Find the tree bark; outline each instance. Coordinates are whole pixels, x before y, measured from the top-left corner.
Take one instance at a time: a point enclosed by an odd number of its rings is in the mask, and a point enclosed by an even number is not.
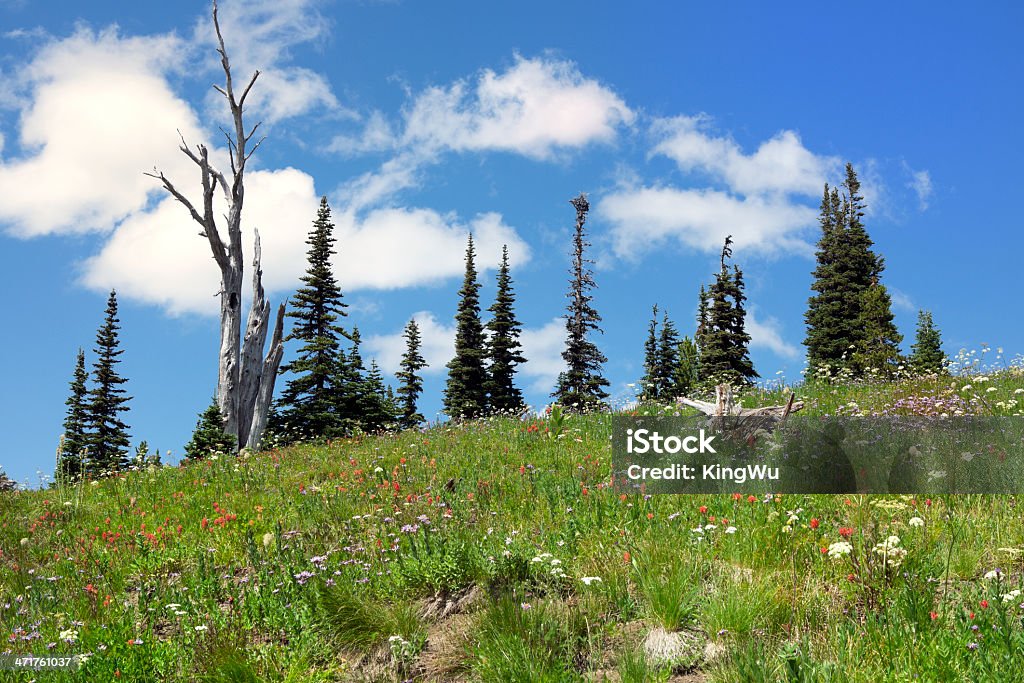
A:
[[[241,230],[241,222],[244,199],[244,166],[262,142],[262,138],[248,147],[260,124],[246,131],[243,118],[244,102],[261,72],[255,71],[240,97],[236,97],[230,65],[219,23],[217,4],[213,2],[213,18],[225,81],[225,86],[213,86],[227,101],[232,117],[234,133],[223,131],[227,141],[231,172],[231,181],[210,163],[208,149],[204,144],[197,144],[194,150],[182,139],[179,149],[199,167],[203,194],[202,213],[159,171],[148,174],[161,182],[165,190],[188,209],[192,218],[203,228],[199,235],[207,239],[221,275],[220,304],[220,342],[218,371],[217,400],[224,419],[224,431],[235,437],[239,446],[257,443],[262,435],[283,347],[278,330],[265,358],[261,359],[269,321],[270,306],[262,286],[261,252],[258,232],[255,239],[254,255],[253,298],[247,321],[244,344],[241,339],[242,293],[244,270]],[[219,185],[228,209],[225,219],[226,245],[218,228],[212,204]],[[278,327],[283,325],[282,319],[285,304],[281,304]]]

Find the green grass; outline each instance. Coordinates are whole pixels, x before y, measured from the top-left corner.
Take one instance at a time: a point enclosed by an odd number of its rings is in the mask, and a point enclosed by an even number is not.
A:
[[[78,486],[0,495],[0,652],[92,655],[75,674],[0,673],[0,680],[101,681],[594,680],[600,671],[619,672],[623,680],[657,680],[668,675],[638,655],[644,634],[653,626],[700,630],[726,653],[697,671],[715,680],[1022,680],[1024,594],[1003,599],[1022,587],[1024,540],[1020,500],[1012,496],[787,496],[749,501],[747,495],[622,497],[608,487],[610,417],[566,415],[558,426],[499,418],[419,432],[356,439],[135,472]],[[961,395],[980,414],[1016,415],[1024,377],[1011,370],[979,377],[798,387],[811,415],[852,411],[851,400],[863,414],[926,403],[908,397]],[[457,633],[458,620],[422,616],[426,601],[460,596],[473,585],[482,597],[467,609],[473,622],[438,655],[441,642]],[[885,567],[874,548],[894,534],[907,554],[898,568]],[[833,559],[821,551],[842,540],[839,529],[849,529],[850,553]],[[780,403],[783,389],[745,396],[747,402]],[[998,567],[1000,580],[983,578]]]

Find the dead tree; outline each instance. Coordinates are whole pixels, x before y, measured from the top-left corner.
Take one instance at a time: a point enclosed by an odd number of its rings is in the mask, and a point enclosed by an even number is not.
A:
[[[202,142],[192,149],[181,136],[180,150],[199,168],[202,190],[201,211],[159,170],[147,174],[159,180],[166,191],[185,207],[202,229],[199,235],[207,239],[221,275],[220,302],[220,344],[217,400],[225,422],[225,432],[235,436],[240,447],[257,448],[264,429],[283,348],[282,336],[285,302],[280,304],[269,348],[263,355],[269,325],[270,309],[262,284],[261,253],[258,232],[255,236],[251,305],[243,339],[241,325],[242,313],[243,259],[241,224],[244,195],[244,172],[246,163],[262,142],[262,138],[250,146],[260,122],[247,131],[243,121],[244,103],[261,72],[255,71],[240,95],[236,96],[230,65],[219,23],[217,4],[214,0],[212,14],[225,81],[225,86],[212,86],[227,100],[234,125],[233,133],[222,129],[227,141],[231,174],[231,182],[210,162],[208,148]],[[228,208],[224,217],[227,242],[218,227],[214,212],[214,198],[219,187]]]
[[[751,408],[744,408],[738,404],[734,403],[731,386],[727,384],[716,385],[716,402],[712,403],[681,397],[676,399],[679,404],[694,408],[709,417],[708,424],[716,431],[729,437],[752,441],[759,434],[772,431],[792,413],[802,410],[805,404],[801,401],[795,401],[795,394],[791,394],[786,405]]]

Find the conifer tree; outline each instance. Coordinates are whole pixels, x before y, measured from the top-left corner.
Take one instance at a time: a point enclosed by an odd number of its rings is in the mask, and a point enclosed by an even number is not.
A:
[[[912,345],[911,365],[915,372],[922,374],[937,374],[942,372],[946,369],[947,359],[942,349],[941,332],[935,327],[931,312],[922,310],[918,314],[915,344]]]
[[[672,379],[673,397],[686,396],[699,385],[699,354],[697,346],[693,339],[687,336],[679,343],[677,351],[677,361]]]
[[[641,380],[641,396],[645,398],[657,398],[657,386],[655,378],[658,350],[658,306],[656,303],[652,308],[652,317],[648,327],[648,335],[644,345],[644,374]]]
[[[679,340],[678,333],[673,322],[669,318],[667,311],[664,311],[662,320],[657,349],[654,375],[655,393],[656,397],[663,399],[669,399],[674,398],[675,384],[674,378],[678,364],[678,348]]]
[[[348,354],[343,354],[336,366],[335,376],[333,382],[333,400],[337,414],[339,415],[338,428],[342,434],[350,434],[359,429],[363,429],[365,425],[365,413],[367,409],[367,393],[366,370],[361,355],[361,336],[358,327],[354,327],[349,336],[351,344]]]
[[[833,371],[846,370],[857,377],[871,368],[887,373],[898,364],[900,336],[892,322],[891,299],[880,282],[885,260],[873,252],[873,244],[863,223],[865,205],[860,182],[851,164],[847,164],[842,199],[837,189],[826,186],[821,207],[822,236],[818,243],[817,260],[812,289],[817,293],[810,298],[805,320],[809,329],[805,339],[811,371],[829,368]]]
[[[486,326],[490,334],[487,341],[488,379],[487,387],[489,406],[492,411],[509,412],[520,410],[524,404],[522,393],[515,385],[514,380],[516,367],[526,361],[522,354],[520,341],[521,325],[514,313],[515,296],[510,275],[507,244],[502,249],[502,261],[497,276],[497,289],[494,304],[488,309],[492,316]]]
[[[420,352],[421,342],[420,332],[415,320],[411,319],[406,326],[403,335],[406,341],[406,350],[402,357],[400,364],[400,369],[396,376],[399,382],[399,387],[397,391],[399,407],[399,423],[402,428],[414,428],[424,421],[424,416],[418,412],[417,401],[423,389],[423,381],[418,373],[428,365]]]
[[[593,297],[590,293],[596,286],[590,267],[591,261],[585,258],[584,251],[590,244],[585,239],[584,226],[589,207],[586,195],[582,193],[570,201],[576,210],[576,219],[571,273],[572,277],[569,286],[566,324],[567,338],[566,350],[561,354],[568,368],[559,375],[557,387],[553,395],[561,405],[573,410],[582,411],[598,407],[608,395],[604,388],[610,385],[602,375],[602,368],[607,359],[589,338],[591,332],[603,332],[599,326],[602,319],[592,304]]]
[[[365,379],[365,388],[362,395],[361,426],[362,430],[369,433],[379,432],[392,427],[395,419],[395,408],[393,395],[385,385],[382,374],[375,360],[371,360],[371,365]]]
[[[473,240],[471,234],[468,239],[465,260],[465,273],[463,285],[459,292],[459,302],[456,315],[455,357],[446,365],[449,371],[443,401],[445,412],[453,419],[478,417],[485,413],[488,406],[486,390],[487,372],[484,364],[486,355],[484,329],[480,318],[479,295],[480,285],[477,280]]]
[[[128,426],[119,418],[120,414],[129,410],[127,402],[131,399],[121,387],[127,380],[119,375],[116,367],[124,350],[119,348],[119,324],[116,292],[112,290],[108,299],[104,321],[97,332],[95,353],[96,360],[93,366],[94,388],[89,392],[88,415],[87,422],[89,429],[89,455],[87,473],[97,475],[123,469],[127,463],[129,443]]]
[[[741,269],[734,267],[731,272],[725,261],[732,257],[731,236],[726,238],[721,254],[720,270],[707,293],[702,292],[702,302],[706,299],[709,303],[706,316],[707,320],[699,334],[702,340],[700,351],[700,369],[702,382],[711,385],[721,383],[737,385],[749,384],[757,375],[750,360],[748,351],[750,336],[745,332],[744,285]]]
[[[213,398],[210,404],[200,415],[190,440],[184,448],[187,460],[200,460],[208,458],[212,453],[234,453],[236,449],[236,440],[233,436],[225,432],[225,423],[216,398]]]
[[[83,349],[78,349],[73,377],[70,383],[70,394],[66,402],[67,410],[63,426],[63,434],[55,479],[59,482],[68,482],[76,480],[81,476],[83,469],[82,457],[87,451],[89,440],[87,431],[88,413],[87,399],[88,393],[87,385],[88,375],[85,365],[85,355]]]
[[[278,418],[287,430],[310,437],[335,435],[340,429],[341,418],[338,413],[332,381],[337,378],[337,364],[342,360],[338,340],[345,332],[335,322],[346,314],[342,294],[332,271],[330,259],[334,252],[333,224],[327,198],[323,197],[311,231],[308,235],[307,270],[301,280],[304,284],[295,294],[293,307],[286,315],[297,320],[286,340],[298,340],[302,344],[294,360],[281,366],[280,372],[295,375],[287,383],[278,401]]]

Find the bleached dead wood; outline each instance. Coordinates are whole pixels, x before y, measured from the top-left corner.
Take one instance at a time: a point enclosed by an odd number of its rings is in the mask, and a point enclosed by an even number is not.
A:
[[[708,424],[713,430],[730,438],[745,440],[752,444],[759,436],[769,433],[792,413],[801,410],[804,406],[803,401],[795,401],[795,395],[791,394],[786,405],[755,408],[744,408],[734,402],[731,387],[727,385],[717,385],[716,390],[716,402],[712,403],[681,397],[677,399],[677,403],[694,408],[709,417]]]
[[[227,141],[231,175],[230,184],[222,172],[211,163],[207,146],[201,143],[191,148],[182,136],[179,148],[198,168],[202,190],[201,212],[159,169],[148,175],[159,180],[166,191],[185,207],[202,229],[199,234],[207,239],[221,274],[220,305],[220,348],[218,370],[217,400],[225,422],[225,432],[235,436],[239,446],[257,447],[266,423],[266,415],[283,349],[279,329],[283,326],[284,304],[279,308],[274,337],[265,356],[263,351],[269,324],[270,305],[263,290],[259,236],[255,237],[252,305],[247,320],[244,343],[241,338],[242,294],[244,264],[241,234],[241,222],[244,199],[244,172],[246,163],[261,143],[262,138],[250,146],[260,123],[247,130],[242,116],[245,101],[260,74],[256,70],[240,94],[236,95],[230,64],[219,22],[217,5],[214,1],[212,14],[225,81],[224,86],[213,86],[227,101],[233,121],[234,132],[222,131]],[[227,243],[218,227],[214,212],[214,197],[220,188],[228,210],[224,218]]]

